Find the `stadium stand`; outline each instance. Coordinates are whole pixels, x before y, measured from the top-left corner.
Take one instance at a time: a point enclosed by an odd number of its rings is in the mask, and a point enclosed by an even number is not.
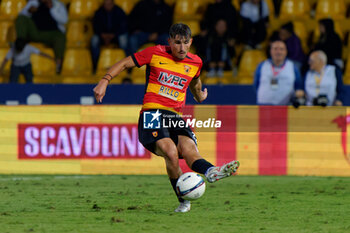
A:
[[[96,75],[100,77],[102,77],[110,67],[118,61],[126,57],[125,53],[122,49],[104,48],[101,52],[100,58],[97,65]],[[112,83],[121,83],[122,79],[127,76],[127,71],[125,71],[121,74],[120,74],[118,78],[113,79]]]
[[[98,78],[95,76],[90,75],[86,76],[71,76],[66,75],[62,76],[60,83],[65,84],[97,84],[100,79],[100,77]]]
[[[203,83],[207,85],[214,85],[221,84],[219,85],[226,84],[235,84],[237,83],[237,79],[233,76],[233,71],[224,71],[223,76],[224,77],[207,77],[205,72],[204,70],[201,74],[201,80],[203,80]]]
[[[10,62],[9,60],[4,68],[3,75],[0,75],[0,83],[8,82],[8,77],[10,73],[11,61]],[[4,59],[6,55],[9,50],[8,48],[0,48],[0,61],[2,62]]]
[[[306,28],[303,22],[301,21],[293,21],[294,29],[295,34],[298,36],[301,42],[304,53],[307,53],[309,50],[307,43],[308,39],[309,36]]]
[[[90,43],[90,40],[92,36],[93,32],[91,22],[86,20],[73,20],[75,21],[70,21],[68,24],[66,36],[67,40],[67,47],[70,48],[75,48],[88,47]]]
[[[176,0],[164,0],[165,2],[166,3],[170,6],[174,6],[176,2]]]
[[[232,5],[234,5],[234,7],[235,7],[238,12],[240,8],[240,3],[241,5],[240,0],[232,0]]]
[[[334,23],[334,28],[335,32],[339,35],[340,39],[343,41],[345,37],[338,22],[336,20]],[[320,36],[320,31],[318,26],[316,26],[314,30],[313,37],[313,43],[316,43],[318,40]]]
[[[275,6],[274,8],[273,0],[265,0],[265,1],[267,4],[270,12],[270,16],[269,18],[270,20],[274,20]],[[242,1],[243,2],[245,1],[237,0],[232,0],[232,3],[236,10],[239,12],[241,5]]]
[[[72,20],[77,19],[81,19],[92,18],[93,15],[97,8],[100,6],[101,2],[98,0],[72,0],[69,9],[69,19]]]
[[[180,20],[173,22],[176,23],[182,23],[186,24],[191,28],[192,36],[195,36],[199,34],[200,32],[200,24],[199,20]]]
[[[91,19],[96,9],[102,4],[104,0],[61,0],[69,9],[69,22],[66,26],[67,48],[63,66],[62,74],[57,76],[52,61],[35,55],[31,59],[33,65],[34,83],[92,83],[105,72],[107,68],[126,55],[121,49],[109,48],[103,48],[96,72],[96,76],[92,77],[91,58],[89,49],[92,32]],[[265,0],[269,7],[270,15],[269,35],[274,30],[278,30],[280,26],[288,21],[293,22],[295,32],[301,40],[303,49],[305,53],[309,52],[313,44],[317,42],[320,34],[318,24],[319,19],[331,17],[335,23],[335,29],[345,44],[343,48],[343,59],[346,64],[344,72],[344,84],[350,84],[350,35],[350,19],[345,15],[349,12],[350,0],[281,0],[280,15],[275,19],[275,8],[273,0]],[[235,45],[237,53],[233,60],[234,66],[238,67],[237,77],[233,77],[233,71],[226,71],[223,78],[216,78],[204,79],[205,84],[229,84],[233,83],[244,84],[251,84],[253,80],[253,73],[258,63],[265,59],[265,46],[260,50],[245,50],[241,43]],[[193,36],[200,34],[200,22],[208,4],[216,2],[214,0],[164,0],[168,4],[174,8],[174,22],[182,22],[187,24],[191,27]],[[10,44],[15,39],[14,20],[27,1],[23,0],[1,0],[0,7],[0,60],[6,55]],[[128,14],[139,0],[113,0],[119,6]],[[131,76],[133,83],[144,84],[144,69],[132,69]],[[10,62],[5,69],[5,78],[0,76],[0,82],[5,82],[9,72]],[[239,11],[242,0],[231,0],[237,11]],[[42,44],[33,44],[45,52],[52,51]],[[153,45],[153,43],[148,43],[138,48],[140,50]],[[113,83],[120,83],[122,78],[114,79]],[[128,73],[124,72],[122,77],[126,77]],[[206,76],[204,71],[202,77]],[[267,45],[267,41],[263,45]]]
[[[347,61],[345,71],[343,77],[343,83],[346,85],[350,85],[350,53],[347,58]]]
[[[6,19],[7,20],[14,20],[17,16],[18,14],[21,10],[26,4],[26,0],[2,0],[0,6],[0,19],[2,20]]]
[[[299,20],[306,19],[310,18],[310,6],[308,0],[283,0],[281,5],[280,14],[279,18],[283,20],[293,20],[297,19]]]
[[[31,57],[31,61],[32,65],[33,73],[36,79],[37,76],[51,76],[55,75],[55,62],[52,60],[41,56],[36,54],[33,54]],[[41,51],[42,52],[54,57],[54,53],[52,49],[48,48],[43,48],[45,49],[40,49]]]
[[[4,21],[0,21],[0,47],[9,47],[9,42],[14,41],[15,39],[15,33],[13,21],[6,20]]]
[[[340,19],[344,19],[345,17],[346,12],[346,8],[344,0],[319,0],[318,2],[317,0],[316,11],[316,19],[328,18],[332,18],[334,20]]]
[[[123,9],[123,11],[127,14],[129,14],[135,5],[139,0],[114,0],[114,3],[119,6],[119,7]]]
[[[174,12],[174,21],[185,20],[193,20],[193,19],[197,20],[201,19],[201,14],[199,14],[198,10],[201,3],[200,0],[178,0],[175,5]]]
[[[257,67],[259,63],[266,59],[266,56],[262,51],[258,50],[246,50],[248,51],[244,51],[238,68],[238,83],[241,84],[249,84],[249,85],[253,84],[253,78],[255,70]]]
[[[92,64],[90,52],[88,49],[82,48],[76,49],[67,49],[65,55],[61,74],[64,76],[87,76],[91,75],[92,71]]]
[[[147,67],[143,66],[139,68],[133,68],[131,74],[131,79],[133,84],[145,84],[145,76],[146,68]]]

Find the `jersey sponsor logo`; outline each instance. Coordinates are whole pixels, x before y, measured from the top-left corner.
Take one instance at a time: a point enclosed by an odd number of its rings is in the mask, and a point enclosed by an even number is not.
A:
[[[168,87],[162,86],[161,86],[158,93],[160,95],[176,101],[178,98],[180,93],[178,92],[180,91],[177,91]]]
[[[143,112],[143,125],[144,129],[160,129],[161,127],[161,114],[158,109],[157,111],[147,111]]]
[[[137,124],[18,124],[18,158],[21,159],[127,159],[125,158],[139,159],[150,158],[149,152],[145,150],[138,140],[138,133]]]
[[[169,74],[165,72],[160,72],[158,79],[158,80],[160,83],[168,86],[177,88],[182,90],[185,86],[185,84],[188,80],[185,78],[181,77],[171,74]]]
[[[159,63],[160,65],[167,64],[169,63],[162,62],[160,61]]]
[[[184,65],[184,69],[186,73],[189,73],[191,71],[191,67],[187,65]]]

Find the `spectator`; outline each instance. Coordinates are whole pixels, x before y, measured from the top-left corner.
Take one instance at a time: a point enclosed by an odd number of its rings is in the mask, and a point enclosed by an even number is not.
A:
[[[203,21],[201,21],[200,24],[200,33],[197,35],[193,37],[193,41],[192,44],[196,50],[196,54],[202,59],[203,63],[203,69],[206,69],[207,63],[206,65],[207,58],[207,54],[208,36],[208,32],[205,27],[205,25]]]
[[[223,72],[225,67],[231,67],[231,60],[235,53],[234,46],[234,41],[229,35],[227,28],[227,24],[225,20],[221,19],[222,20],[218,20],[215,26],[215,31],[209,35],[207,57],[209,65],[209,71],[207,75],[208,77],[212,77],[216,76],[219,77],[223,77]]]
[[[285,43],[282,41],[275,41],[271,43],[270,49],[271,59],[262,62],[258,67],[255,74],[254,86],[257,92],[257,104],[262,105],[288,105],[294,95],[298,98],[302,98],[304,96],[304,92],[302,89],[302,82],[300,74],[293,62],[292,62],[286,58],[287,54],[287,49]]]
[[[93,18],[93,23],[94,35],[91,41],[91,49],[94,72],[96,69],[98,60],[100,53],[100,46],[103,45],[108,46],[113,44],[117,45],[125,51],[126,51],[127,47],[127,16],[121,8],[114,4],[113,0],[104,0],[103,4],[96,12]]]
[[[264,0],[248,0],[242,4],[240,14],[242,18],[242,30],[243,42],[250,48],[259,48],[260,46],[259,44],[265,40],[267,33],[267,25],[269,18],[269,11],[268,6]]]
[[[68,20],[68,14],[66,9],[63,3],[58,0],[40,0],[40,5],[37,0],[30,0],[25,7],[20,13],[16,20],[15,24],[17,36],[18,37],[30,42],[31,41],[36,42],[43,43],[48,46],[53,48],[55,55],[57,71],[58,73],[60,71],[65,48],[65,25]]]
[[[128,77],[124,77],[126,78],[123,78],[121,84],[128,85],[129,85],[133,84],[132,79]]]
[[[216,0],[215,3],[209,4],[205,13],[203,22],[204,24],[205,31],[210,32],[214,32],[215,30],[216,24],[218,20],[223,19],[226,21],[227,25],[227,31],[228,37],[236,40],[238,36],[238,16],[237,12],[235,8],[232,4],[232,0]]]
[[[135,6],[131,12],[129,16],[129,30],[130,34],[129,43],[129,50],[128,54],[136,52],[139,47],[144,44],[148,42],[152,42],[163,45],[167,45],[168,33],[169,28],[172,24],[172,19],[173,15],[172,10],[163,0],[140,0]]]
[[[309,105],[316,105],[327,106],[334,105],[339,106],[343,105],[344,92],[341,72],[336,66],[332,65],[327,65],[327,57],[324,52],[319,50],[311,53],[309,60],[310,70],[307,72],[305,80],[306,104]]]
[[[30,62],[30,58],[31,54],[38,54],[45,57],[55,60],[51,56],[42,52],[38,49],[33,46],[27,44],[25,40],[18,37],[15,42],[13,48],[12,46],[3,61],[0,68],[0,74],[2,74],[5,66],[8,60],[12,59],[12,63],[10,71],[10,80],[9,78],[10,83],[17,83],[20,74],[22,73],[25,77],[27,83],[32,83],[33,79],[32,66]]]
[[[283,25],[282,26],[279,31],[279,39],[283,40],[286,44],[288,53],[287,56],[295,65],[298,69],[300,71],[303,64],[305,60],[305,55],[302,48],[301,42],[299,38],[294,32],[294,28],[293,23],[290,22]]]
[[[323,19],[319,21],[320,38],[315,46],[314,50],[320,50],[324,51],[327,56],[328,64],[335,65],[339,67],[341,69],[344,67],[342,59],[342,42],[338,34],[335,32],[334,27],[334,23],[332,19]]]

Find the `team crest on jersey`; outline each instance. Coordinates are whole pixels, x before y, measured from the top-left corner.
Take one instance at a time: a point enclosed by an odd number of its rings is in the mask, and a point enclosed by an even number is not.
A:
[[[158,135],[158,131],[153,131],[152,133],[153,137],[157,137]]]
[[[191,69],[191,67],[187,65],[184,65],[184,69],[186,73],[189,73]]]

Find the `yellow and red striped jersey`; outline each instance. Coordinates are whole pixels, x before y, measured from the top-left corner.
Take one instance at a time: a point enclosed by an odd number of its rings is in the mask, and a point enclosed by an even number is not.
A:
[[[132,58],[138,68],[147,64],[146,73],[146,84],[143,102],[142,111],[150,109],[162,109],[172,111],[178,113],[182,113],[182,109],[185,103],[186,95],[186,91],[192,79],[198,78],[202,67],[202,60],[196,55],[189,53],[187,55],[184,59],[180,60],[172,56],[170,46],[157,45],[157,46],[150,47],[143,50],[132,55]]]

